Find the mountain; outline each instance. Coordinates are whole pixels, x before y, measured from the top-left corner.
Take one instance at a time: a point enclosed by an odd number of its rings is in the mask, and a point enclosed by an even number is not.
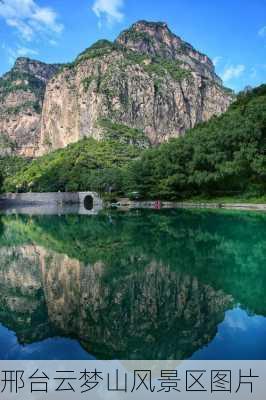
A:
[[[130,166],[130,173],[126,179],[130,182],[130,186],[144,198],[155,198],[176,199],[189,198],[193,196],[200,196],[206,199],[216,197],[218,202],[224,202],[218,198],[225,196],[230,198],[237,197],[239,202],[265,201],[266,187],[266,85],[262,85],[250,91],[241,93],[225,113],[218,117],[216,116],[188,131],[184,137],[173,139],[170,143],[165,143],[155,149],[146,151]]]
[[[59,65],[49,65],[38,61],[34,61],[27,58],[18,58],[12,70],[3,76],[0,80],[0,155],[5,155],[15,153],[30,157],[34,156],[39,144],[41,124],[41,115],[44,95],[47,82],[59,69]]]
[[[144,132],[119,124],[112,123],[108,120],[101,120],[101,125],[105,132],[103,140],[99,142],[92,138],[87,138],[34,160],[30,163],[26,160],[11,158],[0,159],[0,167],[5,179],[4,191],[57,191],[94,190],[104,195],[125,196],[136,190],[142,199],[165,199],[169,200],[186,199],[199,195],[208,198],[228,196],[231,198],[237,196],[240,202],[259,198],[263,203],[266,191],[266,84],[251,91],[240,93],[226,112],[219,116],[212,117],[209,121],[199,124],[181,137],[173,139],[154,148],[148,148],[148,142]]]
[[[0,82],[1,103],[0,107],[1,119],[0,131],[5,147],[27,156],[41,155],[55,149],[62,148],[85,137],[90,137],[100,140],[104,135],[105,130],[101,123],[103,119],[143,131],[151,144],[157,144],[182,134],[197,123],[224,112],[233,100],[233,93],[222,86],[222,82],[216,74],[212,61],[205,55],[195,50],[192,46],[173,34],[165,23],[140,21],[119,35],[115,42],[100,40],[78,56],[74,62],[63,66],[59,69],[59,65],[48,65],[27,59],[19,59],[11,72],[3,77]],[[11,87],[12,91],[5,91],[6,86]],[[17,71],[23,74],[17,77]]]
[[[133,51],[149,55],[152,59],[158,57],[162,59],[177,61],[177,64],[182,63],[185,69],[190,69],[202,77],[215,81],[218,85],[222,86],[222,80],[215,74],[213,62],[205,55],[194,49],[190,44],[185,42],[179,37],[172,33],[169,29],[166,23],[158,22],[158,23],[143,21],[139,21],[133,25],[130,29],[126,30],[120,34],[116,41],[119,44]]]

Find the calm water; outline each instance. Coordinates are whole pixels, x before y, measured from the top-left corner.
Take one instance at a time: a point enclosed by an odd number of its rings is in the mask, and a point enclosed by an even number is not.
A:
[[[62,216],[31,216],[1,215],[0,221],[0,359],[89,359],[93,358],[112,359],[266,359],[266,215],[240,212],[172,210],[168,211],[137,211],[125,213],[114,212],[91,216],[70,215]]]

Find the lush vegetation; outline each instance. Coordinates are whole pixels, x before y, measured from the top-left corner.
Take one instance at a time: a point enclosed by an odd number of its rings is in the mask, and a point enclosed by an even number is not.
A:
[[[9,137],[9,136],[4,133],[0,132],[0,152],[4,152],[8,149],[12,150],[15,149],[16,145],[15,144]]]
[[[108,141],[117,141],[121,143],[121,144],[130,145],[136,146],[140,148],[147,148],[150,146],[150,142],[144,132],[138,129],[134,129],[122,124],[113,123],[110,119],[104,118],[99,121],[99,126],[103,127],[104,133],[104,139]]]
[[[9,156],[5,157],[0,157],[0,170],[2,175],[4,179],[14,176],[25,169],[31,162],[31,160],[26,158],[24,158],[17,156]]]
[[[212,118],[209,122],[201,124],[187,133],[185,136],[162,145],[158,148],[149,150],[142,155],[141,159],[131,164],[128,173],[128,181],[130,186],[141,193],[142,197],[171,199],[182,198],[188,198],[196,195],[207,197],[228,195],[233,196],[244,194],[248,196],[262,196],[266,191],[266,84],[245,94],[240,94],[237,100],[226,113],[219,117]]]
[[[8,190],[5,184],[5,181],[14,176],[15,176],[26,169],[27,165],[28,165],[32,162],[28,159],[17,156],[6,156],[4,157],[0,157],[0,192],[2,191],[6,191]]]
[[[0,173],[0,194],[2,192],[3,182],[3,176],[1,172]],[[0,230],[1,232],[1,228]]]
[[[79,55],[76,60],[75,63],[76,64],[87,59],[91,59],[99,57],[101,57],[110,53],[113,51],[118,49],[117,45],[107,40],[99,40],[90,47],[88,48]]]
[[[148,72],[149,73],[153,73],[158,76],[161,77],[165,77],[168,73],[174,81],[179,81],[185,78],[190,78],[191,74],[190,70],[186,70],[178,65],[178,61],[164,59],[160,57],[156,57],[151,60],[151,63],[144,66],[144,70]]]
[[[65,149],[55,151],[20,168],[17,173],[12,173],[6,174],[5,187],[5,191],[72,191],[89,189],[101,192],[117,192],[121,190],[122,186],[123,170],[132,160],[137,158],[142,150],[138,143],[142,145],[145,139],[144,134],[137,130],[128,128],[123,125],[114,124],[107,120],[99,121],[105,128],[105,133],[108,138],[99,142],[91,138],[81,140],[80,142],[70,145]],[[14,166],[21,162],[19,158],[11,160],[7,160],[3,157],[2,162],[5,166],[12,162]],[[116,140],[114,136],[114,132],[120,135],[120,140]]]
[[[191,130],[184,136],[170,141],[156,148],[145,149],[147,142],[142,132],[123,125],[115,124],[108,120],[99,121],[104,131],[104,140],[100,142],[90,139],[85,139],[64,149],[54,152],[28,164],[18,158],[11,160],[0,159],[1,172],[4,166],[5,190],[35,191],[80,190],[96,190],[102,193],[113,193],[119,195],[125,195],[133,191],[139,192],[142,198],[180,199],[198,197],[211,198],[243,196],[252,198],[266,195],[266,84],[247,93],[241,93],[226,113],[219,117],[215,117]]]
[[[153,37],[146,32],[142,31],[138,31],[134,29],[128,29],[122,33],[122,38],[125,37],[127,41],[131,41],[130,40],[135,42],[138,41],[143,41],[147,44],[149,45],[153,45],[155,41]]]

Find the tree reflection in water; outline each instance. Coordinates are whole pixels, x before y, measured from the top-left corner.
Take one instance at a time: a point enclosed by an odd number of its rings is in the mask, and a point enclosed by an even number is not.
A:
[[[26,344],[57,336],[77,339],[88,352],[100,358],[141,359],[183,359],[191,356],[215,337],[219,323],[224,320],[225,312],[239,304],[250,313],[266,315],[265,289],[266,279],[265,259],[266,243],[263,239],[266,223],[265,215],[224,212],[188,211],[144,211],[124,214],[116,213],[88,217],[73,215],[62,217],[30,217],[6,216],[2,217],[5,233],[0,240],[0,322],[16,333],[20,343]]]

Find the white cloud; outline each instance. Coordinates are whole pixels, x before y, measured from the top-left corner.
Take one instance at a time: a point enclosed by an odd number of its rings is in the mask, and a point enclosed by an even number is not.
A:
[[[22,36],[22,37],[28,41],[30,41],[33,36],[33,32],[32,28],[22,21],[14,19],[7,19],[6,22],[9,26],[16,28]]]
[[[94,12],[99,19],[99,23],[101,27],[102,21],[101,23],[102,19],[106,20],[108,24],[112,24],[116,22],[120,22],[123,20],[124,16],[123,12],[121,10],[124,4],[124,0],[95,0],[95,1],[92,7],[93,12]]]
[[[266,37],[266,26],[264,26],[258,31],[258,35],[262,37]]]
[[[17,48],[17,55],[20,56],[21,56],[38,55],[38,51],[36,50],[25,47],[21,47]]]
[[[221,62],[222,58],[221,56],[217,56],[215,57],[214,57],[212,61],[215,67]]]
[[[224,71],[222,75],[222,78],[224,82],[227,82],[233,79],[235,79],[241,76],[245,70],[245,66],[241,64],[237,64],[239,65],[232,65],[225,67]]]
[[[21,46],[17,46],[17,47],[13,49],[4,45],[1,47],[5,50],[6,50],[8,57],[8,61],[10,65],[14,64],[15,60],[19,57],[24,57],[28,56],[29,57],[36,56],[39,54],[37,50],[26,47]]]
[[[49,44],[52,46],[57,46],[58,42],[56,40],[52,39],[50,41],[49,39]]]
[[[35,0],[1,0],[0,5],[0,17],[4,18],[4,19],[8,25],[16,29],[23,39],[27,41],[31,41],[37,33],[43,33],[47,34],[52,33],[60,33],[63,29],[63,25],[58,22],[58,17],[55,11],[49,7],[42,7],[37,4]]]

